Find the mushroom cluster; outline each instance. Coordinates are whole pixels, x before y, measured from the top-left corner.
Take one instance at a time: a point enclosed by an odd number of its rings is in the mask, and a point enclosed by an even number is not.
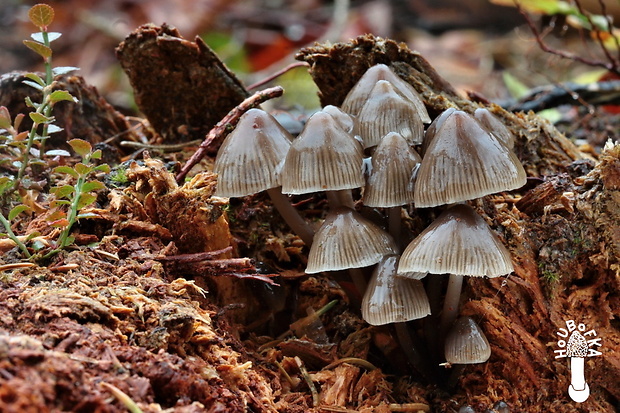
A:
[[[385,65],[380,64],[370,68],[346,96],[341,108],[327,106],[309,118],[300,134],[294,139],[269,115],[257,109],[247,112],[223,144],[216,160],[215,170],[219,175],[218,196],[244,196],[266,189],[287,222],[309,248],[307,273],[348,270],[363,298],[361,311],[364,319],[371,324],[402,323],[427,316],[431,310],[421,279],[428,275],[450,274],[441,317],[441,337],[445,338],[458,314],[459,298],[464,276],[497,277],[513,272],[510,254],[482,217],[465,202],[498,192],[517,189],[525,184],[525,171],[513,151],[513,139],[508,129],[486,109],[478,109],[472,114],[454,109],[447,109],[432,122],[421,98],[413,88]],[[331,209],[316,234],[290,205],[283,194],[306,194],[325,191]],[[407,246],[399,258],[402,227],[401,218],[405,204],[420,208],[443,207],[443,212]],[[370,209],[381,212],[386,219],[376,223],[359,213]],[[368,283],[362,268],[377,264]],[[471,326],[472,320],[465,327],[458,326],[457,330],[483,332]],[[355,202],[352,190],[363,195]],[[450,334],[450,343],[463,341]],[[387,220],[389,233],[382,228]]]

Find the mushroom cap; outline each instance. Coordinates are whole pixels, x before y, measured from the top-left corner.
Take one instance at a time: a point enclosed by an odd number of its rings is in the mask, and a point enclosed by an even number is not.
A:
[[[346,113],[336,106],[330,105],[326,105],[321,111],[330,114],[345,131],[349,133],[353,132],[354,123],[353,119],[350,115]]]
[[[404,322],[425,317],[430,314],[430,304],[422,283],[418,280],[396,277],[396,269],[398,256],[385,256],[377,265],[369,282],[362,301],[361,310],[363,319],[371,325],[381,325],[389,323]]]
[[[293,142],[287,154],[281,174],[282,192],[288,194],[300,194],[328,190],[336,190],[357,188],[364,185],[363,168],[363,151],[361,143],[340,127],[334,116],[324,112],[317,112],[309,118],[302,132]]]
[[[478,121],[484,127],[509,149],[513,149],[515,140],[513,135],[503,122],[502,122],[486,108],[479,108],[474,111],[474,116]]]
[[[470,317],[460,317],[453,325],[446,338],[445,347],[445,353],[446,361],[452,364],[473,364],[486,362],[490,358],[491,352],[490,345],[486,337],[476,322]]]
[[[423,157],[428,147],[432,141],[437,131],[441,126],[447,117],[453,113],[457,109],[453,108],[448,108],[441,113],[438,117],[436,117],[426,130],[422,145],[420,150]]]
[[[418,115],[423,123],[430,123],[431,120],[422,99],[415,89],[392,71],[389,67],[383,64],[378,64],[369,68],[348,93],[341,106],[343,111],[352,115],[357,116],[370,95],[372,89],[379,80],[386,80],[390,82],[400,94],[412,102],[417,109]]]
[[[469,200],[497,192],[519,188],[527,182],[525,170],[514,153],[502,144],[470,115],[462,111],[455,110],[445,118],[429,144],[418,172],[415,190],[415,207],[430,207]]]
[[[509,252],[483,219],[469,205],[459,204],[446,210],[411,242],[405,249],[399,262],[398,273],[417,272],[428,272],[436,274],[450,273],[455,275],[496,277],[511,273],[514,269]]]
[[[250,195],[264,190],[280,186],[279,171],[291,145],[292,136],[269,114],[259,109],[251,109],[241,116],[237,126],[224,140],[218,152],[214,166],[214,170],[218,175],[218,181],[215,195],[223,197],[238,197]]]
[[[397,247],[392,237],[376,225],[349,208],[341,207],[329,212],[325,220],[315,235],[314,240],[309,252],[306,273],[316,273],[324,271],[332,271],[369,266],[380,261],[384,255],[397,253]]]
[[[384,136],[373,154],[371,162],[372,167],[368,176],[363,198],[364,204],[371,207],[390,207],[403,205],[413,202],[413,187],[412,176],[414,168],[423,160],[399,133],[392,132]]]
[[[370,95],[355,119],[354,133],[362,138],[365,148],[376,146],[388,132],[397,132],[412,145],[422,143],[424,132],[423,124],[416,107],[411,101],[398,93],[390,82],[385,80],[379,80],[372,89]]]

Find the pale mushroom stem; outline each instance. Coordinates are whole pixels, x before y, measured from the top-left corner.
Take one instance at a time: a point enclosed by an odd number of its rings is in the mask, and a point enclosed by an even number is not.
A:
[[[461,291],[464,277],[459,275],[450,274],[446,294],[445,296],[443,309],[440,320],[440,336],[444,339],[451,326],[457,318]]]
[[[302,240],[308,247],[311,247],[314,236],[314,232],[312,229],[299,214],[297,210],[293,207],[286,196],[281,191],[281,187],[277,187],[266,190],[277,210],[288,225]]]

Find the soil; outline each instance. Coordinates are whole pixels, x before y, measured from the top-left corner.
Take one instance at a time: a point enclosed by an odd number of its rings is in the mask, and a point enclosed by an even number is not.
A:
[[[475,412],[610,412],[620,408],[620,148],[609,144],[600,155],[582,151],[553,126],[533,113],[511,113],[491,103],[461,97],[420,55],[395,42],[367,35],[346,43],[319,45],[299,51],[298,59],[308,62],[323,104],[338,104],[365,70],[376,63],[386,63],[419,92],[433,118],[449,107],[470,111],[487,106],[516,136],[515,150],[528,174],[528,185],[516,191],[492,195],[470,202],[500,237],[512,255],[516,271],[506,278],[467,280],[460,311],[478,321],[492,346],[490,361],[461,369],[438,367],[432,349],[421,347],[428,362],[425,368],[411,366],[392,326],[371,327],[360,318],[357,297],[345,274],[304,274],[308,248],[284,225],[265,194],[229,200],[213,196],[218,177],[207,171],[214,158],[205,158],[192,173],[193,178],[179,186],[165,161],[185,161],[196,148],[189,145],[183,152],[158,156],[154,152],[127,166],[127,182],[120,187],[109,182],[90,211],[96,217],[81,221],[74,234],[79,244],[31,267],[9,242],[1,243],[0,336],[0,412],[74,411],[79,412],[167,411],[182,412],[364,412],[417,411],[455,412],[467,405]],[[199,89],[179,89],[185,99],[168,101],[165,115],[152,105],[157,84],[133,82],[149,122],[160,140],[190,140],[196,132],[202,136],[227,112],[249,95],[227,70],[201,73],[220,86],[203,104],[214,104],[209,122],[172,116],[187,111]],[[570,375],[568,358],[556,358],[561,332],[569,319],[594,329],[600,341],[590,346],[602,354],[586,358],[586,377],[592,394],[581,405],[568,398]],[[171,40],[179,35],[168,28],[140,27],[120,49],[121,61],[165,72],[167,65],[153,65],[149,58],[178,59],[178,54],[138,53],[141,39],[148,48],[171,46],[203,68],[205,48],[185,40]],[[316,222],[326,214],[325,196],[315,194],[292,198],[307,221]],[[412,240],[442,209],[419,210],[405,208],[407,237]],[[45,218],[34,217],[15,224],[20,229],[45,228]],[[81,137],[116,135],[121,124],[116,121],[110,134],[81,132]],[[424,322],[410,322],[412,335],[423,336]],[[74,112],[61,126],[70,131],[80,114]],[[357,208],[380,222],[385,217],[358,204]],[[56,233],[50,228],[41,234],[53,239]],[[312,313],[327,306],[328,310],[318,317]],[[93,112],[105,118],[108,111]]]

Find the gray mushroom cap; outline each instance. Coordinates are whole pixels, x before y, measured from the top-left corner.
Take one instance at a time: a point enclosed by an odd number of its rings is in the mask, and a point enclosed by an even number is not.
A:
[[[446,361],[452,364],[474,364],[486,362],[490,358],[491,352],[490,345],[486,337],[476,322],[470,317],[460,317],[453,325],[446,338],[445,347],[445,353]]]

